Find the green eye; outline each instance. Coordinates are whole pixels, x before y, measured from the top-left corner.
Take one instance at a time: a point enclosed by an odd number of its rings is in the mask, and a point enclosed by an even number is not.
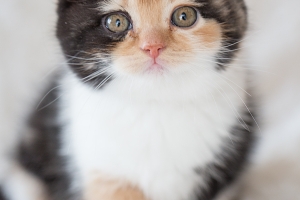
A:
[[[182,27],[189,27],[193,25],[194,25],[197,20],[198,14],[197,16],[197,12],[194,8],[185,6],[186,7],[181,7],[175,10],[172,15],[172,22],[175,26]]]
[[[105,20],[105,24],[106,28],[112,32],[116,33],[120,33],[125,31],[129,29],[131,25],[128,19],[124,15],[120,14],[114,14],[107,16]]]

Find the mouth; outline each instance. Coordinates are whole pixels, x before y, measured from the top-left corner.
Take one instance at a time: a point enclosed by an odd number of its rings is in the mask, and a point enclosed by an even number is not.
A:
[[[165,68],[162,64],[158,59],[154,59],[147,65],[146,70],[148,72],[158,72],[162,73],[165,69]]]

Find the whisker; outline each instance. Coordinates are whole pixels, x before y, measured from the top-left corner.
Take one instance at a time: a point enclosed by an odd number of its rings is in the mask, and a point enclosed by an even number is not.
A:
[[[84,78],[80,79],[83,80],[85,82],[87,82],[95,78],[100,75],[105,74],[103,73],[107,72],[108,69],[106,68],[104,69],[103,69],[99,71],[97,71],[89,75]]]
[[[56,89],[62,87],[62,85],[58,85],[60,86],[57,86],[53,88],[45,94],[41,100],[39,102],[35,109],[37,110],[39,111],[40,110],[42,109],[40,109],[38,110],[39,107],[41,104],[50,93]],[[45,107],[44,105],[43,109]]]
[[[52,104],[64,95],[61,95],[57,97],[52,101],[41,108],[36,111],[40,111],[44,109]]]
[[[63,96],[64,95],[61,95],[59,96],[49,103],[41,108],[39,108],[42,103],[49,94],[55,90],[64,86],[62,83],[61,85],[59,85],[49,90],[43,97],[39,102],[35,109],[39,111],[44,109],[49,106]],[[103,69],[99,71],[97,71],[79,80],[82,80],[83,82],[84,83],[88,82],[88,81],[93,79],[94,78],[95,78],[100,75],[104,74],[108,69],[107,68]],[[67,83],[71,83],[77,80],[71,80],[73,81],[64,82]]]
[[[109,75],[102,81],[101,82],[95,89],[98,89],[102,87],[113,75],[113,73],[112,73]]]

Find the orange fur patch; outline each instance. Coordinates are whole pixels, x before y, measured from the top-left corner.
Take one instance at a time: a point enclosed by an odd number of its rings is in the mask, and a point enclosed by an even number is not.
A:
[[[148,200],[144,195],[142,191],[136,187],[135,187],[124,181],[115,180],[109,179],[107,179],[103,176],[99,176],[98,178],[94,178],[88,185],[84,194],[84,200]]]
[[[222,38],[222,32],[221,25],[217,23],[217,22],[213,20],[208,20],[210,21],[206,21],[204,25],[195,31],[194,30],[194,34],[199,36],[199,38],[204,45],[205,46],[211,48],[213,48],[217,46],[220,42]]]

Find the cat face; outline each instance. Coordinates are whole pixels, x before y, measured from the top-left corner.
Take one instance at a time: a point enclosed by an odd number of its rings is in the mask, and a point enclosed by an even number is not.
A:
[[[87,82],[92,83],[99,89],[108,78],[112,79],[120,77],[134,78],[166,77],[183,73],[200,68],[210,68],[209,70],[225,69],[227,64],[233,59],[246,28],[246,9],[242,0],[60,0],[58,12],[59,16],[57,34],[70,65],[77,75]]]

